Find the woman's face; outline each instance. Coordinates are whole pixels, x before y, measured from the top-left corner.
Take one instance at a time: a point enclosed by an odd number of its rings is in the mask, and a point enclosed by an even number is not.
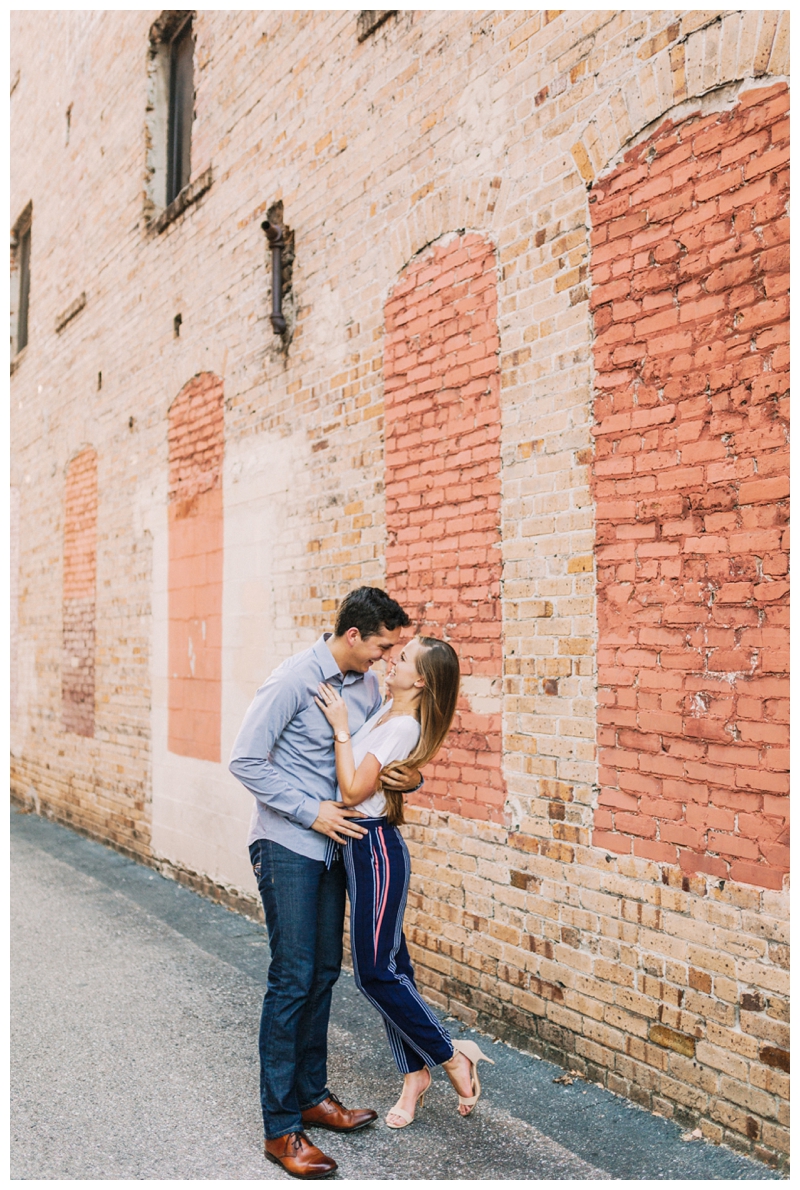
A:
[[[420,689],[424,683],[416,667],[416,658],[422,647],[418,638],[414,638],[404,646],[399,655],[390,666],[386,679],[386,687],[393,695],[401,691],[411,690],[415,687]]]

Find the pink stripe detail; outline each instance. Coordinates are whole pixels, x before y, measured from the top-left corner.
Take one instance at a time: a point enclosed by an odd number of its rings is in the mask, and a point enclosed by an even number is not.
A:
[[[389,877],[389,868],[388,857],[382,828],[378,828],[376,833],[379,835],[381,847],[384,857],[387,878],[381,899],[379,910],[379,914],[376,926],[374,940],[374,954],[375,962],[377,962],[378,939],[388,897]]]
[[[373,916],[373,923],[377,916],[380,896],[380,874],[377,855],[371,847],[373,863],[375,871],[374,893]]]

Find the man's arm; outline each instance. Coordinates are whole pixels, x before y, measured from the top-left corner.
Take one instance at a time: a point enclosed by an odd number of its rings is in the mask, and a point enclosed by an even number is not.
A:
[[[382,778],[381,783],[384,789],[401,793],[415,792],[423,786],[424,780],[419,769],[408,765],[396,766],[394,772],[387,774]],[[367,717],[369,718],[381,707],[382,701],[376,678],[375,681],[375,699]]]
[[[271,676],[258,691],[246,714],[232,750],[229,769],[258,800],[271,809],[309,830],[319,815],[320,801],[292,785],[271,763],[268,758],[282,732],[300,708],[300,696],[284,673]]]

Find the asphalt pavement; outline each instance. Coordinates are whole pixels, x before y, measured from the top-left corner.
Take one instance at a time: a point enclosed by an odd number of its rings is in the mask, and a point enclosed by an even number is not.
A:
[[[46,1180],[289,1180],[287,1174],[264,1160],[258,1094],[257,1032],[268,954],[264,928],[55,823],[11,810],[12,1010],[11,1069],[11,1178]],[[392,1132],[381,1120],[399,1094],[400,1078],[394,1069],[380,1021],[345,971],[335,989],[330,1036],[329,1084],[349,1106],[374,1106],[382,1115],[377,1124],[348,1138],[313,1129],[312,1138],[339,1163],[338,1180],[607,1180],[612,1179],[781,1180],[773,1170],[720,1146],[681,1139],[683,1129],[578,1078],[569,1086],[553,1082],[562,1069],[450,1022],[456,1035],[475,1037],[497,1064],[480,1068],[484,1095],[472,1118],[460,1118],[446,1076],[438,1069],[424,1107],[411,1128]]]

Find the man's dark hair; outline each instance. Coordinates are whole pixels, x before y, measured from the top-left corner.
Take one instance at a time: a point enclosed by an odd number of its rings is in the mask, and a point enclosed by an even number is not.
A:
[[[375,587],[364,586],[350,592],[344,599],[339,607],[335,624],[335,636],[340,637],[353,627],[357,628],[363,638],[379,633],[384,626],[389,632],[399,627],[407,627],[410,623],[408,616],[400,605],[383,591]]]

